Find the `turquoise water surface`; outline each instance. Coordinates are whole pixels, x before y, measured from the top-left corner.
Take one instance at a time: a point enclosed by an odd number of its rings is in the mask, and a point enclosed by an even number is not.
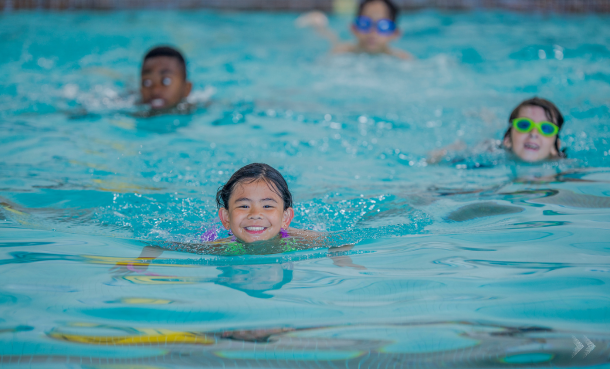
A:
[[[529,15],[505,13],[414,13],[401,16],[402,38],[395,45],[417,55],[417,61],[405,62],[384,57],[327,55],[329,45],[312,32],[292,26],[297,14],[144,11],[100,13],[5,13],[0,15],[0,358],[1,367],[110,368],[246,367],[250,368],[551,367],[610,367],[610,16]],[[349,252],[320,248],[299,252],[228,257],[209,255],[196,246],[201,232],[218,226],[214,194],[236,169],[250,162],[266,162],[283,172],[295,197],[295,226],[330,233],[337,242],[356,244]],[[534,94],[555,101],[567,119],[561,137],[570,159],[531,166],[514,161],[504,153],[453,153],[438,165],[427,165],[426,153],[460,139],[472,147],[485,140],[502,138],[511,108]],[[148,48],[163,42],[184,50],[195,91],[189,100],[199,107],[192,113],[144,117],[136,103],[140,60]],[[349,18],[335,17],[330,25],[347,40]],[[149,246],[172,244],[175,240],[193,251],[157,251]]]

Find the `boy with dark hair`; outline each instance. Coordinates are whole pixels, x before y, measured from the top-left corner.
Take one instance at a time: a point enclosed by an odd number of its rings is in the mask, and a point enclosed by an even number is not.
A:
[[[388,43],[400,37],[401,34],[397,27],[396,22],[398,14],[398,7],[390,0],[362,0],[359,5],[357,15],[355,20],[351,27],[351,31],[357,39],[357,43],[341,43],[336,34],[328,28],[328,19],[322,12],[316,11],[307,13],[299,17],[296,21],[297,26],[302,27],[310,26],[314,28],[322,35],[331,41],[333,45],[332,53],[354,53],[385,54],[394,56],[403,59],[413,59],[412,55],[404,51],[390,48]]]
[[[192,84],[187,78],[186,61],[180,52],[174,48],[167,46],[159,46],[148,51],[143,60],[141,72],[141,83],[140,90],[142,103],[149,104],[152,109],[167,109],[175,107],[185,99],[190,93],[192,88]]]

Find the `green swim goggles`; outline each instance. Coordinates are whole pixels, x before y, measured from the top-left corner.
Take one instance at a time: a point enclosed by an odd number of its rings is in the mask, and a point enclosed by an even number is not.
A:
[[[512,121],[512,125],[518,132],[523,133],[527,133],[531,131],[535,127],[537,128],[541,135],[548,137],[556,135],[559,131],[559,127],[555,124],[547,121],[535,122],[531,119],[527,118],[517,118]]]

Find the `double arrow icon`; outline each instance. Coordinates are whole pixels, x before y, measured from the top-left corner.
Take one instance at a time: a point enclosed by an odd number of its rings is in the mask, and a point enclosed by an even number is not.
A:
[[[585,347],[576,337],[572,336],[574,344],[575,344],[575,348],[573,352],[572,358],[582,349]],[[585,336],[583,336],[584,338],[585,343],[587,344],[584,357],[586,357],[590,352],[594,350],[596,346]]]

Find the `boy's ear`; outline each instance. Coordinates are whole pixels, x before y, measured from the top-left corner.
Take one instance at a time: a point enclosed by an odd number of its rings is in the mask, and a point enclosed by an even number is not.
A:
[[[509,133],[509,135],[506,136],[503,141],[503,145],[504,147],[509,149],[512,148],[512,142]]]
[[[223,207],[219,209],[218,214],[219,217],[223,226],[226,230],[230,230],[230,223],[229,214],[228,210]]]
[[[284,210],[283,215],[282,224],[282,228],[286,230],[289,228],[290,224],[294,217],[294,211],[292,207],[287,208],[289,209]]]
[[[183,93],[183,98],[184,98],[188,97],[192,90],[192,84],[191,82],[187,80],[185,84],[185,85]]]

